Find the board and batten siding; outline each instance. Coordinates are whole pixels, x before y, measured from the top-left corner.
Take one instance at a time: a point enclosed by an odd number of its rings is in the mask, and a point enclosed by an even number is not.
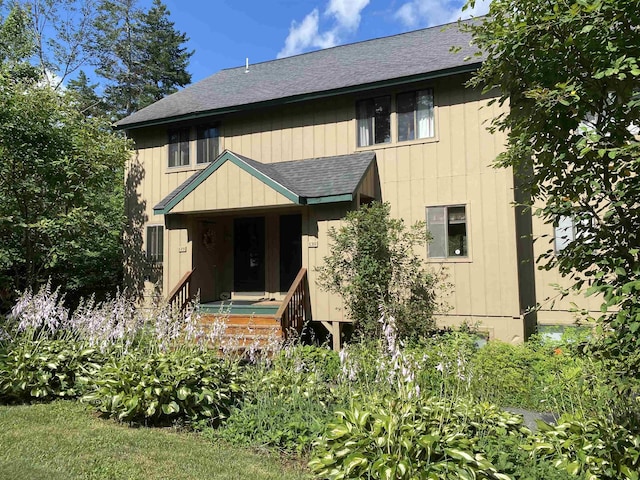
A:
[[[584,318],[580,315],[579,310],[587,311],[591,317],[596,318],[603,314],[600,309],[603,300],[601,296],[597,295],[587,297],[582,293],[572,291],[566,296],[562,296],[561,290],[567,289],[573,284],[569,278],[562,277],[557,269],[545,270],[541,269],[536,272],[536,290],[538,302],[540,306],[537,315],[538,325],[570,325]],[[534,236],[534,253],[536,258],[550,250],[555,250],[554,240],[555,230],[552,224],[544,223],[542,219],[534,216],[533,220]]]
[[[468,322],[481,325],[494,337],[509,341],[520,341],[524,334],[521,308],[518,295],[518,266],[512,173],[510,169],[495,169],[490,165],[506,143],[506,134],[486,132],[487,122],[500,112],[498,104],[488,105],[489,97],[462,86],[469,77],[461,75],[423,83],[357,95],[346,95],[225,116],[218,119],[220,131],[220,151],[227,149],[265,163],[347,154],[364,150],[375,150],[377,157],[381,199],[390,203],[393,215],[411,223],[424,220],[427,206],[466,205],[469,258],[430,263],[431,268],[445,268],[454,287],[447,300],[453,308],[439,319],[444,323]],[[436,138],[406,142],[395,142],[358,149],[356,138],[355,101],[386,93],[392,95],[425,87],[434,89]],[[137,190],[139,199],[144,202],[145,224],[162,223],[162,216],[154,215],[152,207],[200,167],[184,168],[167,169],[168,150],[166,129],[154,127],[131,131],[136,147],[131,162],[138,162],[145,174]],[[314,320],[345,320],[343,307],[338,297],[319,290],[315,281],[315,269],[328,253],[328,228],[340,226],[340,218],[356,203],[344,203],[303,207],[303,265],[308,268]],[[243,182],[230,168],[228,173],[218,172],[208,179],[216,183],[203,191],[212,197],[178,205],[174,211],[186,212],[212,208],[235,210],[254,205],[255,201],[238,200],[250,196],[266,202],[269,188],[260,182]],[[164,292],[168,292],[186,271],[192,268],[192,240],[188,234],[189,222],[185,220],[181,228],[171,227],[165,231],[165,257]],[[392,113],[392,138],[397,121]],[[366,181],[366,190],[372,190],[371,181]],[[426,259],[426,248],[420,252]],[[192,156],[196,141],[192,140]]]

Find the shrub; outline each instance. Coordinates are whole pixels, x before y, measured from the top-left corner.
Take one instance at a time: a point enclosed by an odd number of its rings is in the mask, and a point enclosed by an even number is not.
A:
[[[326,425],[333,416],[333,411],[326,406],[318,398],[304,396],[299,393],[291,392],[291,396],[279,395],[272,395],[264,391],[244,401],[241,406],[234,408],[223,427],[216,430],[213,436],[236,444],[276,448],[282,451],[303,454],[309,451],[313,442],[317,440],[324,431]]]
[[[597,419],[583,420],[567,419],[554,427],[539,421],[540,431],[532,442],[523,447],[538,456],[547,456],[553,459],[556,466],[564,468],[571,475],[604,480],[638,480],[640,476],[640,436],[631,432],[624,427]]]
[[[453,404],[446,402],[417,398],[403,401],[393,398],[378,399],[370,397],[359,404],[354,401],[349,408],[337,411],[335,421],[328,425],[325,435],[315,445],[312,459],[309,464],[313,472],[323,478],[334,479],[378,478],[394,479],[415,478],[452,479],[466,478],[509,479],[506,475],[501,474],[483,455],[478,443],[478,436],[487,434],[500,435],[516,434],[520,431],[522,419],[499,410],[487,404],[471,405],[463,403]]]
[[[81,395],[85,390],[90,378],[98,372],[104,357],[92,348],[87,348],[80,343],[70,340],[60,340],[40,339],[34,342],[27,338],[22,338],[10,344],[5,353],[0,353],[0,402],[12,402],[36,400],[52,400],[58,398],[74,398]]]
[[[104,415],[124,421],[145,423],[150,425],[165,424],[178,420],[191,422],[205,420],[215,424],[227,417],[231,406],[240,398],[241,386],[238,381],[237,366],[219,359],[216,352],[192,348],[182,348],[174,351],[164,352],[158,351],[149,353],[138,350],[113,358],[100,370],[100,374],[94,380],[94,390],[82,399],[91,403]]]
[[[443,307],[436,300],[436,290],[442,286],[443,275],[425,270],[422,265],[422,261],[415,251],[417,247],[425,248],[428,237],[424,222],[419,222],[407,229],[402,219],[391,218],[389,204],[373,202],[347,214],[343,227],[329,230],[330,255],[324,258],[324,263],[318,270],[318,282],[321,287],[342,297],[347,311],[354,324],[355,333],[361,338],[380,337],[381,328],[378,322],[380,304],[384,305],[388,312],[395,316],[398,322],[398,331],[401,337],[418,337],[432,332],[435,328],[434,313]]]
[[[306,346],[290,346],[279,353],[270,365],[247,366],[244,372],[246,394],[242,404],[234,408],[224,426],[213,434],[217,438],[221,438],[236,443],[264,447],[271,447],[289,452],[306,453],[312,444],[324,430],[326,424],[332,417],[337,398],[329,382],[335,382],[340,370],[339,358],[336,353],[325,348]]]

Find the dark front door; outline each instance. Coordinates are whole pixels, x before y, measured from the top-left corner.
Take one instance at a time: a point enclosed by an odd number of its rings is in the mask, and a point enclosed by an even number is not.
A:
[[[300,269],[302,265],[301,227],[302,227],[301,215],[281,215],[280,221],[280,291],[284,292],[288,291]]]
[[[234,291],[239,292],[265,292],[265,224],[264,217],[253,217],[251,218],[239,218],[234,220]]]

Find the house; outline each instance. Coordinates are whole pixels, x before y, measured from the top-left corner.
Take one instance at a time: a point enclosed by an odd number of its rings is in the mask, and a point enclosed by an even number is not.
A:
[[[424,219],[434,239],[422,254],[434,268],[446,267],[455,290],[447,300],[453,308],[438,319],[444,324],[474,323],[490,337],[517,343],[535,330],[537,324],[561,324],[573,321],[568,301],[552,304],[545,299],[556,296],[549,284],[558,282],[555,272],[536,271],[533,237],[553,237],[554,230],[513,205],[519,195],[513,171],[490,166],[506,142],[504,132],[488,133],[485,124],[505,107],[489,102],[495,96],[464,87],[481,60],[470,43],[469,34],[450,24],[221,71],[117,122],[136,143],[127,169],[128,271],[132,280],[149,295],[155,283],[162,294],[183,301],[198,290],[203,306],[217,308],[220,302],[232,300],[235,314],[283,316],[289,308],[289,326],[304,317],[327,327],[337,348],[342,325],[349,321],[339,298],[318,288],[314,271],[328,253],[328,229],[339,225],[346,212],[374,199],[391,203],[392,214],[410,223]]]

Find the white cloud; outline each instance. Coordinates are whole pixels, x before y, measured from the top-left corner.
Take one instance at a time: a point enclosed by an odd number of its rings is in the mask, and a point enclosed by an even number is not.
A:
[[[290,29],[284,46],[276,57],[281,58],[301,53],[312,48],[328,48],[339,44],[343,36],[357,30],[361,20],[361,12],[368,4],[370,0],[330,0],[322,17],[328,17],[333,20],[331,28],[321,29],[321,17],[317,7],[300,22],[292,21]]]
[[[360,23],[361,17],[361,12],[368,4],[370,0],[330,0],[329,4],[326,10],[326,14],[334,16],[339,27],[349,31],[353,31],[357,29]]]
[[[480,16],[488,13],[489,9],[490,0],[477,0],[475,6],[464,11],[462,9],[465,2],[462,0],[411,0],[403,4],[395,13],[394,17],[409,28],[414,28],[438,25],[472,17]]]

